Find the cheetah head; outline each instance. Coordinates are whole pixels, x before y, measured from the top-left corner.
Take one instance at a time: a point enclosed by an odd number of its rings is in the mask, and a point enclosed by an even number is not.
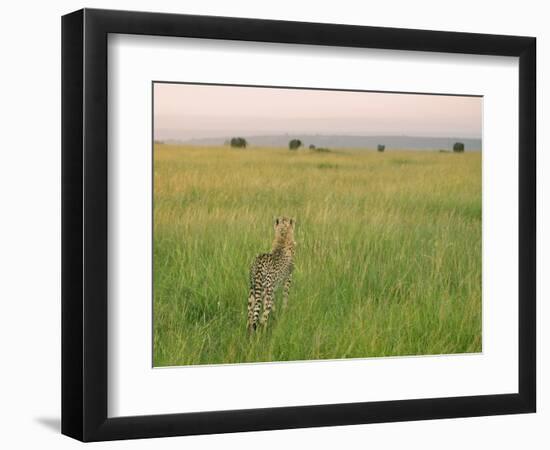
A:
[[[280,238],[281,240],[290,241],[294,242],[294,230],[296,222],[294,218],[289,218],[282,216],[274,218],[274,225],[276,236]]]

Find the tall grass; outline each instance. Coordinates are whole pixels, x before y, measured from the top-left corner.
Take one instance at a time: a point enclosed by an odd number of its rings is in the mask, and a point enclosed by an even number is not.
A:
[[[241,149],[155,145],[154,159],[154,366],[158,366],[459,353],[481,351],[481,153],[465,153],[348,151],[324,153],[253,148]],[[249,337],[246,331],[248,271],[255,254],[268,251],[273,237],[272,219],[279,214],[297,218],[295,270],[288,310],[276,309],[265,332]]]

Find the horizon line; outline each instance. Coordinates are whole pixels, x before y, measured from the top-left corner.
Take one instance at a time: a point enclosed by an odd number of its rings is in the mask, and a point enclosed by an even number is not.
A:
[[[316,133],[283,133],[257,134],[235,133],[235,134],[215,136],[200,136],[188,138],[164,138],[164,140],[168,139],[173,140],[179,140],[184,142],[194,140],[221,139],[235,137],[253,138],[268,137],[291,137],[295,138],[306,137],[377,137],[394,137],[417,138],[440,139],[477,139],[481,140],[483,136],[451,135],[444,135],[438,136],[434,135],[422,134],[417,135],[413,134],[393,134],[389,133],[381,134],[363,134],[341,133],[326,134]]]

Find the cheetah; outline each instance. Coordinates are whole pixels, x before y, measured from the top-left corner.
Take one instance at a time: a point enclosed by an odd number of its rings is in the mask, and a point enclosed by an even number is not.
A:
[[[274,220],[275,237],[273,241],[271,252],[258,255],[251,266],[250,275],[250,286],[248,302],[248,329],[251,333],[257,329],[258,323],[265,327],[267,323],[277,289],[283,286],[283,309],[287,306],[289,293],[294,265],[293,261],[295,249],[294,232],[295,222],[293,218],[279,217]],[[260,317],[262,306],[263,310]]]

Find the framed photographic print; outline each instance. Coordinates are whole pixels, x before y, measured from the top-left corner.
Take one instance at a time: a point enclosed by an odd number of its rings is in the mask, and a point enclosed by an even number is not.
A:
[[[62,433],[84,441],[108,440],[535,412],[536,401],[535,302],[536,38],[309,23],[84,9],[62,17],[62,243]]]

